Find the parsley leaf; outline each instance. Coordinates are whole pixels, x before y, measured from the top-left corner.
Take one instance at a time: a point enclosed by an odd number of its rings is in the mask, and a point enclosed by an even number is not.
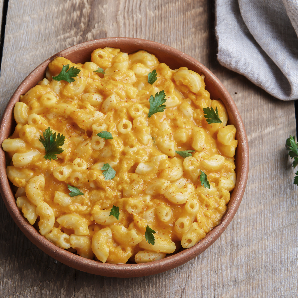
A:
[[[70,185],[66,185],[68,186],[68,190],[70,191],[69,196],[72,197],[80,195],[84,195],[79,189]]]
[[[103,169],[103,174],[105,178],[105,180],[110,180],[114,178],[116,174],[116,171],[107,163],[105,163],[101,169],[102,171]]]
[[[294,136],[290,136],[286,141],[286,147],[288,151],[289,149],[289,156],[294,159],[292,166],[295,167],[297,166],[298,162],[298,143],[295,142],[295,138]]]
[[[62,148],[58,148],[64,144],[65,138],[62,134],[61,136],[59,132],[57,136],[56,135],[56,131],[54,134],[51,130],[49,126],[43,133],[43,138],[41,135],[39,139],[39,140],[43,145],[45,149],[46,154],[43,158],[51,160],[52,159],[56,160],[57,156],[55,155],[62,153],[64,150]]]
[[[152,85],[157,79],[157,74],[156,70],[154,70],[148,74],[148,83]]]
[[[175,151],[175,152],[184,158],[192,156],[192,152],[196,151],[194,150],[187,150],[183,151]]]
[[[294,136],[290,136],[286,141],[286,148],[289,152],[288,153],[290,157],[294,159],[293,164],[292,162],[292,167],[295,168],[298,164],[298,143],[295,142],[295,138]],[[298,172],[296,172],[295,175],[296,175],[294,179],[294,184],[298,185]]]
[[[210,189],[210,184],[207,178],[207,176],[201,169],[200,179],[201,185],[205,187],[206,188]]]
[[[163,104],[166,102],[165,95],[166,97],[164,90],[161,91],[156,93],[154,98],[152,95],[151,95],[149,99],[150,107],[148,115],[149,119],[154,113],[160,112],[163,112],[167,106]]]
[[[93,72],[104,74],[105,74],[105,73],[104,69],[103,69],[99,67],[98,69]]]
[[[222,123],[221,119],[219,118],[217,106],[215,111],[211,106],[211,108],[207,107],[208,108],[203,108],[204,116],[205,117],[208,124],[217,123]]]
[[[157,233],[147,225],[145,234],[145,238],[148,243],[154,245],[155,243],[155,238],[153,234]]]
[[[73,79],[78,75],[81,70],[73,66],[70,68],[69,69],[69,64],[66,65],[63,65],[61,72],[56,76],[53,77],[54,80],[59,81],[63,80],[68,82],[69,83],[76,81]]]
[[[296,176],[294,178],[294,184],[298,185],[298,170],[295,174]]]
[[[113,206],[109,215],[112,216],[114,216],[118,221],[119,219],[119,213],[120,215],[119,211],[119,207],[113,205]]]
[[[98,136],[105,139],[113,139],[113,137],[111,133],[107,131],[102,131],[96,135]]]

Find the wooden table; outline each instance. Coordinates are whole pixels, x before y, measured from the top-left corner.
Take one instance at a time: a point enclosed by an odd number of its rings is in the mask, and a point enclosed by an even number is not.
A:
[[[285,148],[285,140],[290,135],[295,135],[294,102],[282,102],[272,97],[240,75],[230,71],[220,65],[216,59],[217,47],[214,29],[215,24],[214,1],[202,0],[154,0],[150,1],[130,0],[9,0],[7,10],[4,45],[1,69],[0,87],[1,113],[12,94],[22,80],[38,65],[48,57],[65,48],[84,41],[108,37],[122,36],[143,38],[169,45],[190,55],[211,69],[224,84],[234,99],[240,111],[246,127],[250,148],[250,173],[245,195],[238,212],[229,227],[213,245],[199,256],[180,267],[158,275],[140,278],[121,279],[96,276],[72,269],[54,260],[37,248],[22,234],[9,215],[1,199],[0,202],[0,297],[7,297],[162,297],[298,297],[298,189],[293,184],[294,172],[289,162]]]

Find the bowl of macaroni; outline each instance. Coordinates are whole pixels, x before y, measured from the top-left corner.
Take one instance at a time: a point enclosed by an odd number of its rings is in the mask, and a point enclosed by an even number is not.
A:
[[[243,196],[248,175],[248,143],[243,123],[234,101],[222,84],[208,69],[191,57],[173,48],[151,41],[129,38],[108,38],[79,44],[58,53],[41,64],[21,83],[9,102],[1,122],[0,180],[2,197],[11,216],[23,232],[32,242],[46,253],[59,261],[76,269],[103,276],[124,277],[144,276],[162,272],[183,264],[201,253],[217,239],[229,224],[236,212]]]

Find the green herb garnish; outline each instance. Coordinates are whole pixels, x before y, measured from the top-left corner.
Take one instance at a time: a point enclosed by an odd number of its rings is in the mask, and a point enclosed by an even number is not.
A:
[[[210,184],[207,178],[207,176],[201,169],[200,179],[201,185],[205,187],[206,188],[210,189]]]
[[[147,225],[145,234],[145,238],[148,243],[154,245],[155,243],[155,239],[154,235],[156,232]]]
[[[154,98],[152,95],[151,95],[149,99],[150,107],[148,115],[149,119],[154,113],[160,112],[163,112],[167,106],[163,104],[166,102],[165,95],[166,97],[164,90],[161,91],[156,93]]]
[[[79,189],[70,185],[66,185],[68,186],[68,190],[70,191],[69,196],[72,197],[80,195],[84,195]]]
[[[93,72],[104,74],[105,74],[105,73],[104,69],[103,69],[99,67],[98,69]]]
[[[119,211],[119,207],[113,205],[113,206],[109,215],[112,216],[114,216],[118,221],[119,219],[119,213],[120,215]]]
[[[105,139],[113,139],[113,137],[111,133],[107,131],[103,131],[97,134],[97,136],[98,136]]]
[[[289,152],[288,153],[290,157],[294,159],[293,164],[292,162],[292,167],[295,168],[298,164],[298,143],[295,142],[295,138],[294,136],[290,136],[286,141],[286,148]],[[298,170],[295,174],[294,180],[294,184],[298,185]]]
[[[56,131],[54,134],[51,130],[49,126],[43,133],[43,136],[40,136],[39,140],[43,145],[45,149],[46,154],[44,158],[49,160],[53,159],[56,160],[57,158],[57,154],[61,154],[64,150],[62,148],[58,148],[63,145],[65,140],[65,137],[59,133],[56,136]]]
[[[148,74],[148,83],[152,85],[157,79],[157,74],[156,70],[154,70]]]
[[[70,69],[69,67],[69,64],[65,65],[63,65],[61,72],[56,76],[53,77],[54,80],[59,81],[63,80],[68,82],[69,83],[76,81],[73,79],[79,74],[80,70],[81,69],[75,68],[73,65]]]
[[[222,123],[221,119],[219,118],[217,106],[215,110],[211,107],[212,108],[206,107],[208,108],[203,108],[204,114],[204,116],[208,124],[217,123]]]
[[[196,151],[194,150],[187,150],[183,151],[175,151],[175,152],[184,158],[192,156],[192,152]]]
[[[105,180],[110,180],[114,178],[116,174],[116,171],[107,163],[105,163],[101,169],[102,171],[103,169],[103,174],[105,178]]]

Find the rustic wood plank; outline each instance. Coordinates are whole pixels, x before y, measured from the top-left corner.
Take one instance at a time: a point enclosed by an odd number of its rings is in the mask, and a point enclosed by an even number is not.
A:
[[[5,0],[0,0],[0,76],[1,74],[1,61],[3,53],[4,41],[4,36],[3,32],[5,31],[5,27],[6,13],[6,9],[4,10],[4,6],[6,7],[7,7],[7,5],[5,6]]]
[[[33,68],[54,53],[77,43],[98,38],[117,36],[139,37],[160,42],[172,46],[189,54],[207,66],[219,77],[235,100],[245,123],[250,145],[250,176],[245,196],[239,210],[231,224],[220,238],[205,252],[186,264],[170,271],[153,276],[129,279],[120,279],[95,276],[70,268],[52,259],[38,249],[19,231],[6,210],[4,204],[0,202],[0,282],[0,291],[3,297],[211,297],[294,297],[297,293],[297,269],[298,211],[297,187],[293,185],[293,171],[290,166],[284,147],[286,136],[295,134],[294,106],[292,102],[282,102],[273,98],[241,76],[220,66],[216,59],[216,44],[214,32],[214,5],[211,1],[169,0],[146,1],[132,0],[95,1],[87,0],[54,1],[38,0],[17,0],[9,2],[0,87],[1,112],[17,86]]]
[[[0,0],[0,21],[1,19],[0,26],[0,39],[1,37],[2,24],[3,12],[3,8],[5,0]]]

